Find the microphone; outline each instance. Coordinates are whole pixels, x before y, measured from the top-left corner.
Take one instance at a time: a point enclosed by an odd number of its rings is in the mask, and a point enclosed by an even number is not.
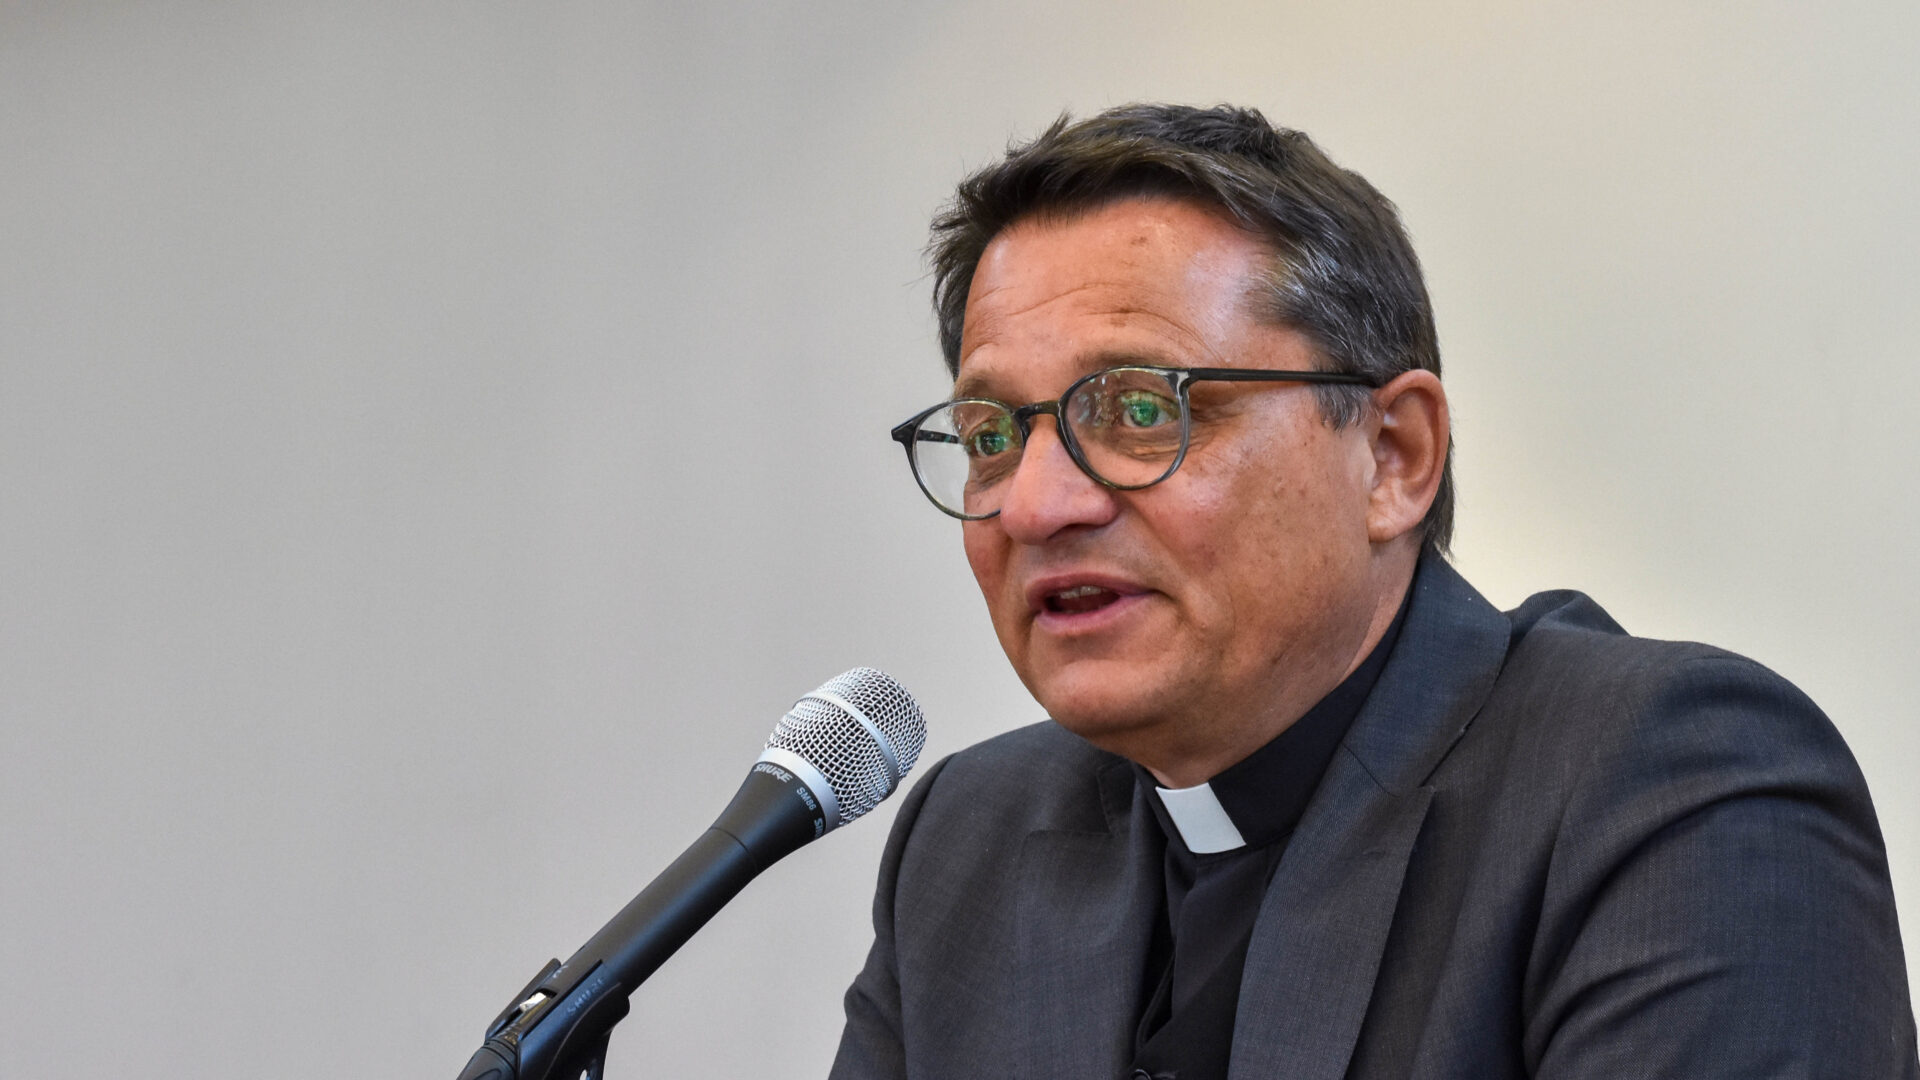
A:
[[[600,1079],[610,1029],[629,1012],[629,995],[759,873],[799,847],[869,812],[891,793],[915,763],[927,737],[925,721],[913,697],[887,674],[864,666],[846,672],[804,696],[780,719],[742,786],[711,827],[564,963],[550,961],[488,1027],[485,1041],[460,1075],[460,1080]]]

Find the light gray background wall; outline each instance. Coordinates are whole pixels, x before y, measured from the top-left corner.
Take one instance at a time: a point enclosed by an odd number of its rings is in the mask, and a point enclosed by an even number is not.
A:
[[[1503,606],[1547,586],[1588,589],[1636,633],[1719,642],[1775,666],[1826,705],[1861,757],[1879,805],[1911,937],[1920,939],[1920,797],[1909,780],[1920,691],[1914,342],[1920,339],[1920,6],[1901,3],[880,3],[0,3],[0,899],[0,1074],[19,1077],[452,1077],[504,999],[549,955],[566,954],[708,823],[791,698],[854,663],[886,667],[917,692],[934,724],[930,758],[1039,716],[996,650],[949,523],[921,502],[885,429],[943,392],[918,254],[926,218],[959,175],[1057,114],[1143,98],[1250,102],[1307,131],[1398,200],[1430,271],[1458,421],[1462,568]],[[820,1075],[836,1041],[840,990],[864,954],[868,896],[890,809],[770,872],[640,993],[613,1049],[615,1077]]]

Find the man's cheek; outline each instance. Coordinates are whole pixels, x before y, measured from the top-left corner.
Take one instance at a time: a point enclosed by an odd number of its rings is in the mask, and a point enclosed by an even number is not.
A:
[[[986,538],[974,535],[975,523],[968,523],[963,548],[969,567],[984,598],[998,620],[998,609],[1003,603],[1002,595],[1004,584],[1004,560],[995,557]]]

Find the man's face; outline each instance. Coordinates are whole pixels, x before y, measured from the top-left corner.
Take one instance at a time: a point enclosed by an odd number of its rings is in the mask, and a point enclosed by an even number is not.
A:
[[[1098,745],[1141,762],[1173,783],[1195,783],[1207,776],[1176,775],[1194,760],[1231,764],[1297,718],[1355,665],[1375,607],[1366,517],[1372,470],[1366,423],[1335,430],[1321,419],[1312,389],[1300,384],[1199,383],[1192,388],[1192,446],[1178,473],[1156,486],[1131,493],[1104,488],[1078,471],[1060,444],[1052,418],[1039,417],[999,517],[964,524],[965,550],[1004,649],[1027,687],[1056,720]],[[1198,204],[1136,197],[1068,218],[1022,221],[995,238],[979,263],[969,295],[955,396],[990,397],[1015,405],[1056,398],[1082,374],[1120,364],[1305,369],[1323,366],[1302,334],[1253,317],[1249,296],[1273,258],[1264,245]]]

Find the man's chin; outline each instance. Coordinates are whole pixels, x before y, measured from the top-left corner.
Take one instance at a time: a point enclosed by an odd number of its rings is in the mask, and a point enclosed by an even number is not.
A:
[[[1116,746],[1126,744],[1143,729],[1151,726],[1169,710],[1161,692],[1138,678],[1138,671],[1103,677],[1096,671],[1073,672],[1071,676],[1052,678],[1035,690],[1035,696],[1054,721],[1097,746],[1117,752]]]

